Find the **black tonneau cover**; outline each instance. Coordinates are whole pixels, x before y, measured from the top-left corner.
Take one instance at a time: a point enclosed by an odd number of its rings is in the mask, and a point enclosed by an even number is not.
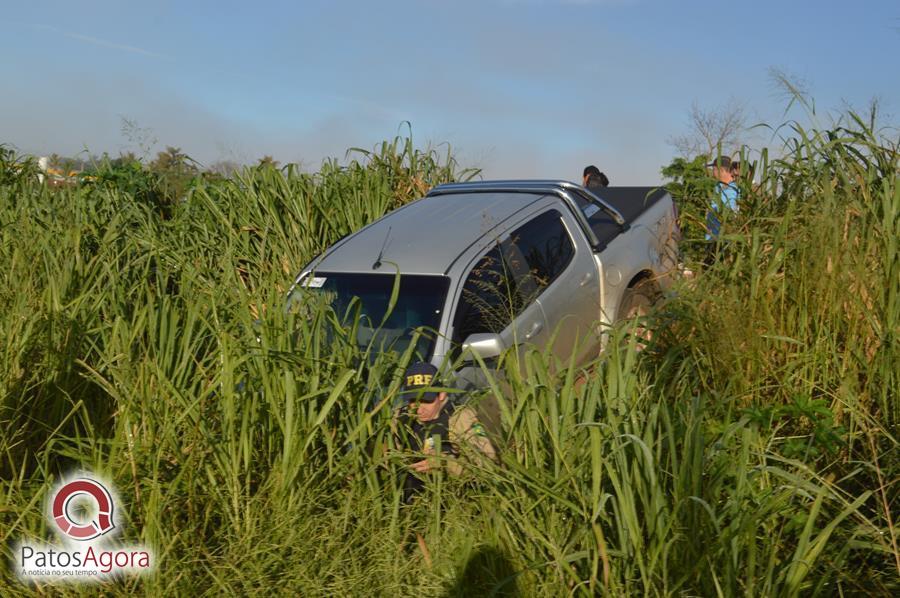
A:
[[[629,225],[648,209],[666,195],[666,189],[658,187],[607,187],[600,189],[589,189],[593,193],[618,210]],[[603,248],[621,232],[622,228],[604,211],[591,204],[585,204],[580,206],[599,242],[599,249]]]

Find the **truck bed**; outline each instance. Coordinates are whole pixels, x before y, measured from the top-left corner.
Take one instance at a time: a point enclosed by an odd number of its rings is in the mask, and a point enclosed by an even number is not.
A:
[[[666,195],[666,189],[659,187],[609,187],[591,191],[618,210],[629,226],[642,214]],[[588,222],[602,247],[612,241],[621,232],[621,227],[605,212],[601,210],[590,210],[594,213],[587,217]]]

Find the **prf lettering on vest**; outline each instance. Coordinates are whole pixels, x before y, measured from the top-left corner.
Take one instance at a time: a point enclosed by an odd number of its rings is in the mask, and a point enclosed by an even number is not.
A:
[[[429,374],[415,374],[417,375],[407,376],[406,383],[407,386],[421,386],[430,384],[432,380],[433,376]]]

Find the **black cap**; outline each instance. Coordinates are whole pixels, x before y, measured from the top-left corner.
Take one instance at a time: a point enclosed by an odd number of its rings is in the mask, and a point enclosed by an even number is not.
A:
[[[713,167],[717,166],[725,168],[730,168],[732,164],[731,158],[727,156],[721,156],[706,165],[708,167]]]
[[[429,363],[419,362],[412,365],[405,371],[400,396],[404,403],[418,402],[431,403],[437,399],[440,393],[432,390],[422,390],[433,387],[436,381],[438,371],[436,367]]]

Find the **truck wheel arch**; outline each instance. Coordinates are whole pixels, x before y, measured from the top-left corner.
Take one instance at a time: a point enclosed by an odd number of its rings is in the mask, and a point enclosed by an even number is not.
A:
[[[620,301],[616,314],[616,322],[638,315],[646,315],[646,311],[656,303],[661,293],[659,286],[653,278],[653,273],[649,270],[642,270],[631,279]]]

